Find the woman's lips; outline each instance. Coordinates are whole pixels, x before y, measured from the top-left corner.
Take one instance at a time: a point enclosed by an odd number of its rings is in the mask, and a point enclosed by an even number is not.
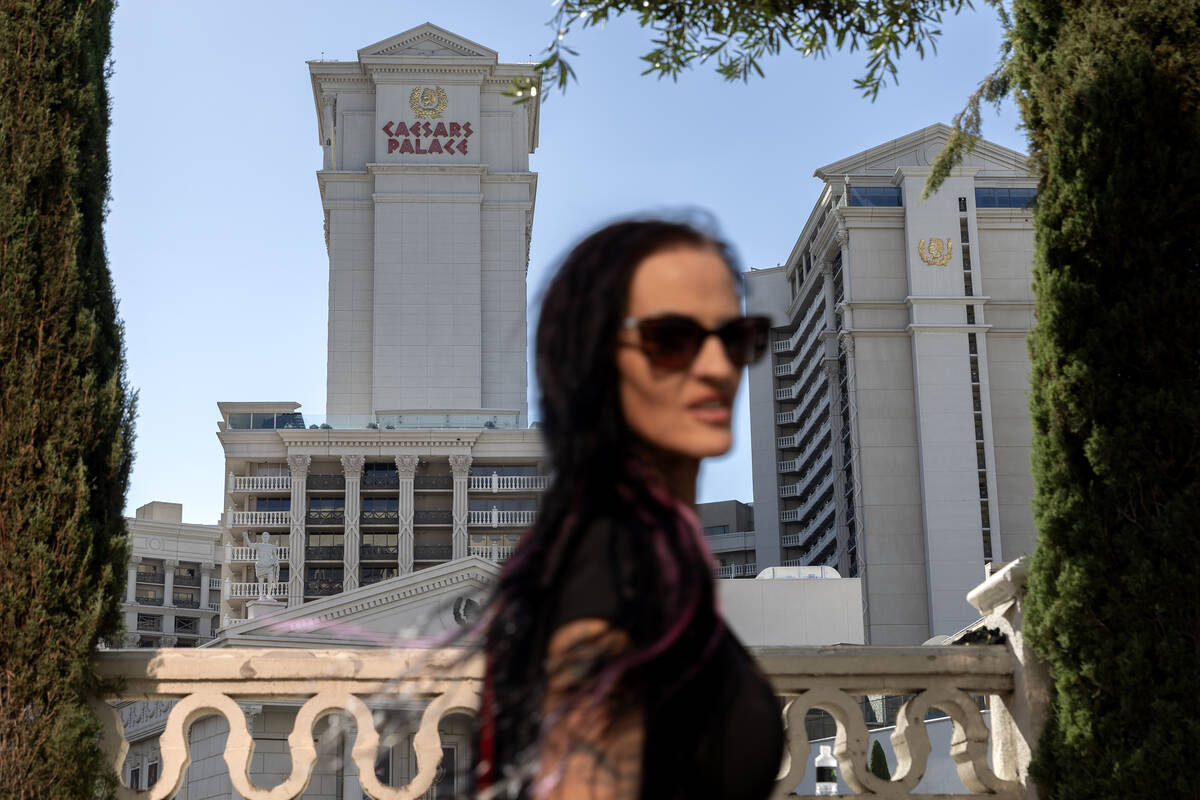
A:
[[[731,420],[731,405],[723,400],[708,400],[688,405],[688,411],[699,421],[709,424],[728,424]]]

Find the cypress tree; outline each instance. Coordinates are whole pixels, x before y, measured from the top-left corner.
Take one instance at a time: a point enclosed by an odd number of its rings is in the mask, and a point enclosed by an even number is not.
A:
[[[872,773],[885,781],[890,780],[891,776],[885,753],[879,740],[875,739],[872,745],[870,756],[869,768]]]
[[[1046,800],[1198,797],[1191,751],[1200,734],[1194,703],[1200,680],[1200,538],[1195,530],[1200,514],[1200,271],[1200,2],[1194,0],[1015,0],[1012,73],[1042,183],[1035,213],[1037,323],[1032,334],[1035,515],[1040,535],[1030,578],[1028,634],[1050,668],[1054,689],[1050,716],[1032,770]]]
[[[0,0],[0,798],[72,800],[94,797],[112,787],[95,740],[100,726],[86,704],[97,683],[90,659],[100,637],[118,634],[127,558],[123,506],[132,456],[133,399],[125,381],[122,337],[103,240],[109,173],[107,146],[109,115],[107,88],[112,3],[101,0]]]

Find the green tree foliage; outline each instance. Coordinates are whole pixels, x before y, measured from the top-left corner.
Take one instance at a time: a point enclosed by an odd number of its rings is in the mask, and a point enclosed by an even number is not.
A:
[[[879,740],[877,738],[873,743],[871,750],[869,766],[871,772],[878,777],[884,780],[891,780],[891,774],[883,748]]]
[[[1200,725],[1194,706],[1200,679],[1200,535],[1200,257],[1200,8],[1199,0],[1019,0],[1014,4],[1012,75],[1042,181],[1035,214],[1037,323],[1032,336],[1035,511],[1039,540],[1032,567],[1028,633],[1050,668],[1055,690],[1051,719],[1034,765],[1035,778],[1048,800],[1200,796],[1192,771]]]
[[[729,80],[747,80],[754,75],[762,76],[761,59],[788,49],[810,56],[824,56],[834,49],[864,50],[867,54],[866,71],[855,85],[873,99],[888,79],[897,79],[896,60],[906,48],[923,57],[928,49],[935,52],[942,16],[971,6],[968,0],[777,0],[561,0],[549,25],[555,33],[539,66],[562,89],[575,75],[565,56],[578,54],[563,42],[574,26],[591,27],[625,14],[636,15],[640,25],[653,31],[652,49],[642,56],[646,73],[676,79],[683,70],[712,61],[717,72]],[[532,84],[528,79],[514,79],[513,93],[526,98]]]
[[[96,742],[98,723],[87,707],[87,697],[98,683],[90,659],[100,637],[120,632],[119,602],[125,583],[126,548],[123,506],[132,456],[133,401],[124,379],[122,336],[102,237],[108,186],[107,134],[109,123],[107,80],[112,3],[101,0],[0,0],[0,796],[8,800],[82,800],[111,787]]]

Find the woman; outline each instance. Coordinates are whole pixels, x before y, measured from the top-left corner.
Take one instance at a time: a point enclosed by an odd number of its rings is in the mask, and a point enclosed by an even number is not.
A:
[[[478,782],[480,796],[536,798],[767,798],[784,748],[778,703],[753,661],[725,625],[715,606],[712,563],[693,509],[699,460],[724,453],[731,445],[731,409],[743,366],[764,354],[769,321],[741,316],[740,276],[727,245],[685,224],[646,219],[615,223],[587,237],[568,255],[546,292],[537,329],[536,364],[542,395],[542,431],[554,475],[537,522],[506,565],[485,620],[488,671],[480,720]]]

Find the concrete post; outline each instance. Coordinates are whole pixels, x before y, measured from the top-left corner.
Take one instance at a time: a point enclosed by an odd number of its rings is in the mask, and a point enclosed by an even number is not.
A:
[[[363,455],[345,455],[340,458],[345,478],[344,522],[344,558],[343,591],[351,591],[359,587],[359,575],[361,532],[360,521],[361,500],[360,487],[365,459]]]
[[[407,575],[413,571],[414,555],[414,479],[419,457],[413,454],[403,454],[394,457],[398,473],[398,523],[397,540],[398,548],[397,563],[398,575]]]
[[[289,455],[287,461],[292,478],[291,487],[289,548],[289,579],[287,603],[289,607],[298,606],[303,603],[304,593],[305,526],[306,508],[306,482],[308,469],[311,463],[311,457],[307,455]]]
[[[460,559],[467,557],[469,540],[468,529],[468,483],[469,469],[473,459],[469,454],[450,455],[449,460],[453,476],[452,535],[452,559]]]

